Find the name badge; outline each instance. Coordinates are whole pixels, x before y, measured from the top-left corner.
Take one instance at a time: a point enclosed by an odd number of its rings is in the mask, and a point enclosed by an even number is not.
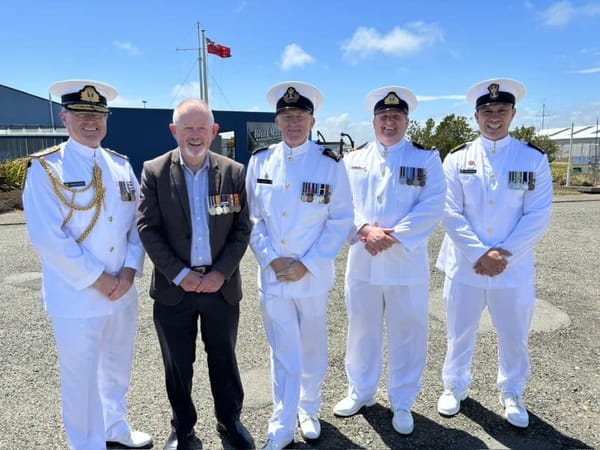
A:
[[[64,185],[69,188],[78,187],[83,187],[85,186],[85,182],[83,181],[74,181],[72,182],[64,182]]]
[[[271,184],[274,182],[270,179],[260,178],[257,178],[257,183],[260,184]]]
[[[460,169],[460,173],[469,174],[474,174],[478,171],[475,169]]]

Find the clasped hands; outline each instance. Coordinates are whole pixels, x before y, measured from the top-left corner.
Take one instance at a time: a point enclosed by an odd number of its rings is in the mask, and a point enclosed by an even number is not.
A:
[[[206,293],[213,293],[218,291],[222,286],[225,280],[225,276],[220,272],[213,270],[204,274],[191,270],[183,279],[180,284],[180,286],[185,292]]]
[[[393,228],[383,228],[379,227],[378,223],[371,225],[367,224],[358,231],[361,237],[361,240],[364,244],[364,248],[368,251],[370,255],[374,256],[390,248],[397,240],[391,235],[394,231]]]
[[[123,296],[132,286],[136,271],[133,268],[123,267],[116,276],[103,272],[97,280],[91,286],[110,300],[113,301],[117,300]]]
[[[499,275],[504,271],[508,264],[506,257],[512,256],[512,253],[501,248],[492,248],[478,259],[473,267],[476,273],[482,275],[486,275],[491,277]]]
[[[273,260],[270,264],[276,275],[278,281],[289,281],[294,282],[300,280],[308,271],[305,265],[300,261],[290,257],[280,257]]]

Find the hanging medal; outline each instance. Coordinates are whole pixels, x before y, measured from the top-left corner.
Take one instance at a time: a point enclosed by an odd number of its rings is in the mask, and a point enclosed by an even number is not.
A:
[[[240,195],[236,193],[233,195],[234,207],[234,212],[239,213],[241,210],[241,206],[239,196]]]
[[[228,194],[222,194],[222,205],[223,214],[228,214],[230,211],[230,202],[229,204],[230,195]]]
[[[534,190],[535,186],[535,172],[528,172],[529,176],[528,183],[528,190]]]
[[[307,183],[308,187],[307,200],[309,203],[313,202],[314,194],[314,183]]]
[[[330,185],[328,184],[325,185],[325,190],[324,194],[323,203],[328,204],[330,201],[330,194],[331,196],[330,189]]]

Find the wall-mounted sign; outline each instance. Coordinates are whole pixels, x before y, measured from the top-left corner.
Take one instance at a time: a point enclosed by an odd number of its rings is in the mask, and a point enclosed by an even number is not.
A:
[[[251,153],[257,148],[267,146],[281,141],[281,133],[274,123],[270,122],[247,122],[248,148],[249,153]]]

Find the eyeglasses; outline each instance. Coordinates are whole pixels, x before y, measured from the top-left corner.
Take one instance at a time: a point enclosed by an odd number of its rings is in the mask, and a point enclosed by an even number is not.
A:
[[[397,122],[403,119],[404,115],[400,114],[378,114],[375,116],[377,120],[384,122],[389,121]]]
[[[306,121],[311,116],[307,114],[299,114],[295,115],[291,114],[280,114],[279,117],[281,120],[287,123],[295,122],[298,123],[302,123]]]
[[[107,118],[109,114],[107,113],[93,112],[69,112],[70,115],[79,121],[96,121],[100,120],[105,119]]]

